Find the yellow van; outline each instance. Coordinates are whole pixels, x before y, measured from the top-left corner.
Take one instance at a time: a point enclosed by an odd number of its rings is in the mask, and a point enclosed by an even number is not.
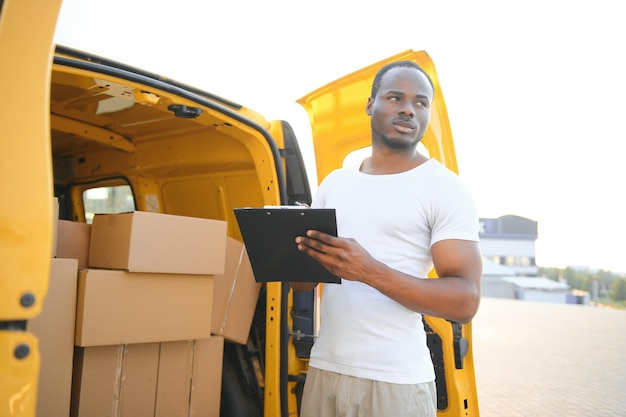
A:
[[[296,294],[280,281],[248,286],[254,301],[229,306],[232,315],[245,310],[250,314],[245,340],[230,340],[211,330],[211,338],[222,343],[205,351],[208,365],[202,369],[201,343],[187,340],[180,347],[188,354],[172,372],[188,366],[190,372],[181,376],[183,385],[167,388],[170,397],[180,389],[179,406],[163,393],[167,379],[157,377],[174,345],[124,342],[85,346],[71,343],[70,362],[64,369],[52,369],[71,378],[43,376],[56,364],[48,359],[44,338],[60,338],[60,330],[48,327],[38,332],[31,327],[53,305],[51,276],[59,221],[89,226],[97,216],[139,212],[224,222],[224,234],[235,243],[242,241],[233,208],[311,202],[311,189],[297,139],[287,120],[269,120],[243,105],[153,73],[51,42],[61,1],[7,0],[1,3],[0,38],[0,83],[3,96],[0,105],[3,203],[0,207],[0,254],[3,271],[0,275],[0,416],[74,416],[87,415],[138,416],[138,407],[151,404],[141,415],[164,415],[169,408],[180,415],[262,416],[296,416],[317,320],[317,300],[324,292]],[[353,152],[369,145],[369,122],[363,110],[374,74],[381,65],[394,60],[411,59],[422,65],[433,79],[437,91],[431,124],[423,143],[429,155],[457,172],[456,158],[445,105],[434,65],[425,51],[406,51],[346,76],[297,100],[310,115],[318,182]],[[479,416],[472,355],[471,327],[426,316],[424,322],[436,371],[439,416]],[[86,375],[88,356],[111,354],[108,371]],[[207,319],[193,316],[174,323],[175,328],[188,329]],[[99,382],[109,397],[103,399],[91,385]],[[139,381],[134,390],[120,386],[134,378]],[[118,302],[106,304],[115,310],[126,293],[119,293]],[[132,324],[136,315],[126,315],[124,324]],[[158,312],[166,305],[143,305]],[[176,305],[192,304],[183,299],[174,299]],[[53,415],[51,403],[64,413]],[[107,408],[93,411],[100,400]],[[92,269],[88,261],[76,270]],[[150,357],[136,352],[151,351]],[[175,290],[169,297],[181,297]],[[143,362],[129,362],[140,356]]]

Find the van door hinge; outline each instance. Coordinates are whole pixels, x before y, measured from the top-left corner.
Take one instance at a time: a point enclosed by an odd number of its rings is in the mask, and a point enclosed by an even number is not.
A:
[[[462,336],[462,332],[463,324],[456,322],[451,322],[453,334],[453,344],[455,361],[455,365],[456,369],[464,369],[464,359],[467,354],[469,347],[469,343],[467,339]]]
[[[0,321],[0,330],[19,331],[25,331],[26,329],[26,320],[14,320],[12,321]]]

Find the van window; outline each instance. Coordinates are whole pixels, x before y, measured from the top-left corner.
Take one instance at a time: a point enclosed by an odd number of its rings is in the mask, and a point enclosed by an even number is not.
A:
[[[85,212],[85,221],[91,225],[94,214],[111,214],[135,211],[135,205],[131,187],[128,185],[121,185],[117,186],[108,186],[92,188],[88,189],[83,192],[83,201]]]

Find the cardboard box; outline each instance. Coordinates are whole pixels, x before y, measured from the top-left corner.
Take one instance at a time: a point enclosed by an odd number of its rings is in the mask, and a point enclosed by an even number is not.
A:
[[[227,340],[246,345],[262,284],[256,282],[245,247],[241,241],[228,237],[226,244],[226,262],[224,275],[215,275],[211,333],[215,335],[221,335]]]
[[[133,272],[191,274],[211,275],[224,273],[226,234],[226,221],[137,211],[132,213],[110,214],[97,214],[93,217],[89,257],[89,267],[127,270]]]
[[[160,343],[141,344],[110,346],[96,346],[76,349],[72,394],[71,417],[154,417]]]
[[[39,377],[37,404],[37,417],[53,417],[69,415],[74,347],[74,327],[76,311],[77,269],[77,259],[51,259],[51,266],[47,296],[44,301],[42,311],[39,315],[28,321],[28,330],[38,338],[41,361]]]
[[[191,391],[191,383],[193,371],[193,361],[194,341],[181,341],[179,342],[164,342],[160,344],[159,371],[159,378],[157,390],[155,413],[155,417],[188,417],[189,413],[189,406]]]
[[[135,273],[123,271],[96,269],[79,269],[75,345],[80,346],[96,346],[201,339],[210,337],[214,275],[162,274]]]
[[[223,364],[224,342],[224,338],[217,336],[212,336],[208,339],[196,340],[195,343],[192,384],[189,417],[220,417],[221,392]]]
[[[221,379],[224,342],[222,337],[217,336],[206,339],[188,341],[76,348],[71,417],[190,417],[220,417]]]
[[[91,225],[86,223],[63,220],[58,220],[57,253],[57,257],[62,258],[78,259],[78,268],[87,268],[88,264],[89,248],[91,232]]]
[[[224,339],[220,336],[212,336],[208,339],[190,341],[161,343],[155,417],[219,417],[220,409]]]

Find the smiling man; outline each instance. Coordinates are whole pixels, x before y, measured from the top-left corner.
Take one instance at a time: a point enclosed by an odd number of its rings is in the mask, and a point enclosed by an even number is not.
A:
[[[302,400],[301,417],[333,417],[436,416],[435,376],[421,315],[435,316],[467,324],[472,319],[479,307],[482,266],[478,238],[478,218],[473,198],[456,174],[436,161],[419,153],[417,146],[427,130],[435,89],[428,75],[412,61],[398,61],[381,68],[375,78],[365,110],[371,117],[372,154],[358,165],[334,171],[320,184],[312,207],[336,208],[338,237],[311,230],[296,239],[297,247],[342,279],[341,285],[325,284],[321,310],[322,322],[318,338],[313,347]],[[290,283],[296,291],[311,290],[316,283]],[[427,279],[427,274],[434,267],[439,279]]]

